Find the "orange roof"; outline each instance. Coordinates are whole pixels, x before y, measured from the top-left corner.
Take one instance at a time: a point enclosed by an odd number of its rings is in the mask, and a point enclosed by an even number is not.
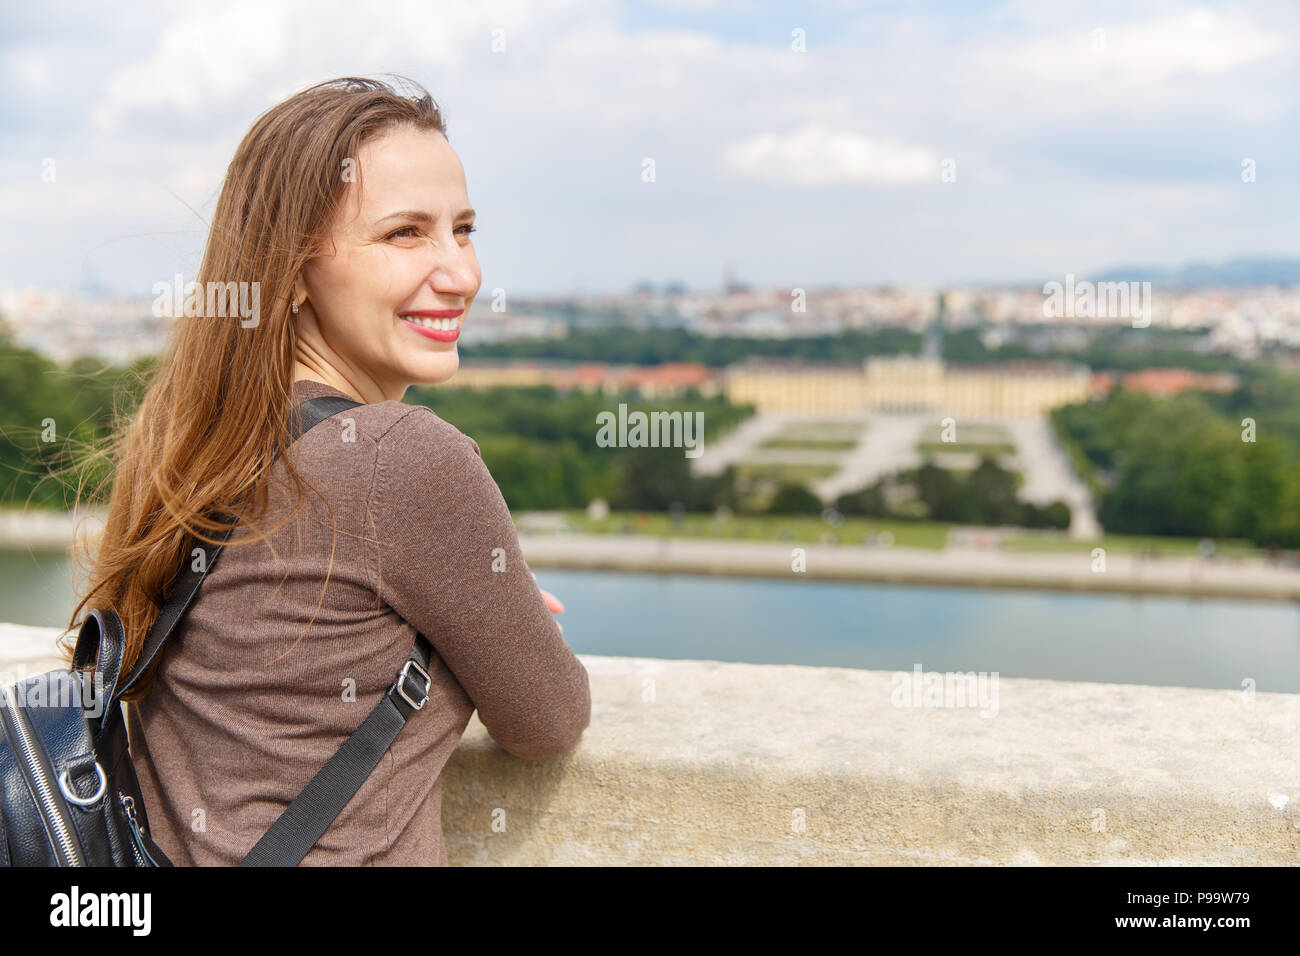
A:
[[[575,384],[602,384],[608,376],[607,366],[599,363],[584,363],[574,367],[567,375],[567,380]]]
[[[627,372],[623,380],[630,384],[690,387],[707,381],[713,376],[713,372],[709,367],[695,363],[665,363],[657,366],[638,367]]]
[[[1108,372],[1094,372],[1090,377],[1090,389],[1094,392],[1109,392],[1114,386],[1115,382],[1115,378],[1113,374]]]
[[[1234,376],[1223,374],[1197,373],[1187,369],[1175,368],[1154,368],[1126,373],[1123,377],[1123,386],[1128,389],[1164,396],[1177,394],[1189,390],[1230,391],[1237,385]]]

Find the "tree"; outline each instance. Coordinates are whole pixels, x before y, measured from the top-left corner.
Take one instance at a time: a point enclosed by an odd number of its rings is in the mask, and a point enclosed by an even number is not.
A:
[[[985,456],[966,479],[963,497],[967,500],[964,510],[974,514],[976,522],[993,525],[1006,525],[1015,524],[1021,520],[1022,505],[1017,499],[1017,483],[1015,474],[1000,467],[993,458]]]
[[[690,471],[690,459],[686,458],[681,448],[644,446],[628,448],[623,453],[619,462],[620,487],[611,500],[611,508],[627,510],[655,511],[667,509],[672,502],[679,501],[690,511],[709,510],[708,490],[697,484]]]
[[[801,484],[783,483],[779,487],[767,509],[770,514],[820,514],[824,507],[820,499]]]
[[[918,497],[926,506],[930,519],[937,521],[953,521],[960,522],[966,520],[964,503],[961,499],[961,487],[954,475],[950,472],[928,462],[912,472],[912,479],[915,485]]]
[[[884,492],[884,480],[879,480],[871,485],[838,497],[835,502],[835,508],[843,514],[870,517],[886,517],[891,514]]]

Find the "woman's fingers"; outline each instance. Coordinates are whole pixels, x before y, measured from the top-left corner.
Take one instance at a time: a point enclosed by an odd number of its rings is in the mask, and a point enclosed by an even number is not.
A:
[[[543,597],[550,611],[557,614],[564,612],[564,605],[552,594],[539,587],[539,591]],[[556,621],[561,635],[563,634],[563,625]],[[536,583],[536,573],[530,572],[533,577]]]
[[[562,602],[553,595],[546,591],[539,588],[539,590],[545,600],[549,610],[555,613],[562,613],[565,608]]]

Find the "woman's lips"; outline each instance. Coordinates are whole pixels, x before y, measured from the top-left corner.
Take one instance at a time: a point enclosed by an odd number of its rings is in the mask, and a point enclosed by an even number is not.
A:
[[[447,322],[442,320],[457,319],[462,315],[464,310],[420,310],[401,314],[399,317],[408,328],[425,337],[444,342],[454,342],[458,337],[462,321]],[[438,325],[449,325],[451,328],[433,328],[421,323],[421,319],[427,319]]]

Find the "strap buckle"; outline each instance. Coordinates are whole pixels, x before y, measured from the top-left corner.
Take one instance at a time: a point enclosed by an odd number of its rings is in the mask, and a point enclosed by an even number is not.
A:
[[[416,660],[412,658],[407,660],[399,674],[395,686],[397,693],[415,710],[421,709],[428,700],[431,683],[431,677],[427,670]],[[418,702],[406,692],[406,682],[408,675],[413,669],[422,678],[424,683]]]

